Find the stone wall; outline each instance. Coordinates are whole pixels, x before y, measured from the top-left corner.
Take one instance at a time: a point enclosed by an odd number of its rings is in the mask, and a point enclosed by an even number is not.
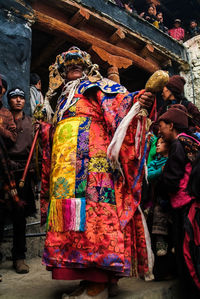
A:
[[[26,113],[30,113],[29,96],[29,80],[30,70],[31,48],[31,38],[32,34],[31,32],[29,15],[31,19],[31,8],[27,6],[26,1],[5,0],[1,0],[0,3],[0,67],[0,73],[5,80],[7,81],[8,85],[8,89],[16,87],[20,87],[25,91],[26,99],[25,109]],[[5,95],[3,100],[6,107],[7,104],[7,100]]]
[[[184,45],[187,49],[189,60],[190,65],[190,69],[181,72],[181,75],[185,78],[187,82],[185,86],[185,94],[188,99],[197,105],[197,106],[200,110],[200,35],[197,36],[185,42]]]

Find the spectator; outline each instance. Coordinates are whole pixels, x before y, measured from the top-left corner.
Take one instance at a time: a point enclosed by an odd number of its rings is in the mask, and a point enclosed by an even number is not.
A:
[[[166,163],[168,156],[169,144],[165,141],[160,136],[157,141],[156,152],[156,158],[148,164],[148,180],[151,185],[151,189],[153,189],[154,198],[153,199],[153,220],[152,233],[155,237],[155,241],[156,253],[157,256],[163,256],[167,254],[168,246],[168,228],[169,224],[168,222],[169,216],[167,212],[163,210],[160,204],[162,198],[157,190],[157,183],[159,182],[159,178],[162,173],[164,167]]]
[[[200,293],[195,286],[194,282],[192,279],[194,273],[191,272],[191,268],[186,266],[187,251],[183,250],[183,245],[185,233],[185,229],[187,229],[186,221],[185,220],[191,207],[195,199],[188,194],[187,187],[192,167],[192,164],[195,160],[199,152],[200,143],[188,131],[188,113],[186,108],[179,104],[173,106],[159,118],[159,132],[166,141],[170,142],[170,149],[168,159],[164,168],[159,186],[161,194],[168,194],[170,199],[170,203],[173,209],[173,226],[174,234],[175,252],[177,265],[177,270],[182,283],[183,297],[181,298],[191,298],[195,299],[199,298]],[[196,267],[199,260],[199,254],[196,252],[192,259]],[[198,232],[194,237],[194,242],[198,237]]]
[[[3,168],[3,163],[8,162],[6,161],[2,161],[6,158],[4,157],[3,156],[3,148],[2,148],[4,141],[8,144],[12,144],[16,139],[16,127],[13,118],[11,114],[7,109],[3,107],[2,100],[3,96],[6,92],[7,88],[7,82],[3,79],[0,77],[0,127],[0,138],[1,142],[0,143],[1,167],[0,173],[1,179],[0,183],[2,189],[2,182],[4,174],[2,170]],[[0,238],[2,234],[2,229],[0,225]],[[0,251],[0,263],[2,260],[2,254]],[[0,273],[0,283],[2,280],[2,276]],[[0,194],[0,202],[2,199],[2,194]],[[0,221],[1,223],[1,219],[0,217]]]
[[[125,9],[126,11],[132,14],[137,13],[134,7],[133,2],[134,1],[128,0],[114,0],[114,3],[118,6]]]
[[[124,5],[123,0],[114,0],[114,3],[118,6],[122,8],[124,8]]]
[[[190,23],[190,27],[188,31],[188,35],[190,39],[191,38],[200,34],[200,29],[197,24],[197,21],[195,20],[191,20]]]
[[[3,139],[3,140],[8,147],[13,144],[16,140],[17,135],[16,130],[16,126],[14,122],[13,117],[10,111],[7,109],[3,107],[2,99],[7,90],[7,83],[4,79],[3,81],[0,77],[1,84],[0,93],[0,135]]]
[[[141,16],[150,23],[152,24],[157,20],[155,14],[155,8],[151,5],[150,5],[145,13],[140,14],[140,16]]]
[[[157,19],[153,24],[154,26],[166,33],[168,33],[168,29],[165,25],[164,27],[163,18],[163,14],[162,12],[158,12],[156,16],[157,18]]]
[[[38,74],[34,73],[31,73],[30,78],[30,99],[31,111],[31,115],[33,115],[35,109],[37,104],[43,104],[44,101],[43,96],[41,92],[41,80]]]
[[[127,0],[122,1],[124,2],[124,6],[126,11],[132,14],[137,13],[134,7],[133,1]]]
[[[170,106],[174,105],[175,104],[180,104],[186,107],[187,110],[189,115],[189,128],[193,130],[194,131],[199,130],[200,122],[200,112],[198,108],[191,102],[184,97],[184,86],[186,82],[184,78],[178,75],[173,75],[175,76],[170,77],[169,81],[163,89],[162,96],[164,101],[164,105],[159,108],[158,113],[157,119],[170,108]],[[152,126],[152,128],[155,134],[157,134],[158,124],[156,121]]]
[[[26,222],[26,216],[29,216],[36,212],[33,189],[33,167],[29,167],[29,171],[27,175],[24,187],[21,189],[17,187],[18,194],[20,199],[20,204],[12,201],[9,211],[13,224],[13,245],[12,252],[13,266],[18,274],[29,273],[29,268],[25,262],[26,242],[25,238]],[[25,115],[23,111],[25,103],[25,95],[23,90],[19,88],[14,88],[8,92],[7,96],[9,105],[14,118],[18,134],[16,142],[13,146],[8,149],[8,153],[10,160],[11,170],[13,171],[16,184],[19,186],[19,182],[22,177],[24,169],[32,143],[33,138],[32,137],[33,130],[31,117]],[[3,202],[0,207],[1,231],[2,233],[4,224],[8,211],[7,203]],[[1,242],[3,236],[1,234]]]
[[[183,28],[181,26],[181,20],[179,19],[175,19],[174,23],[174,27],[168,31],[169,35],[173,38],[181,42],[183,42],[185,36],[185,32]]]

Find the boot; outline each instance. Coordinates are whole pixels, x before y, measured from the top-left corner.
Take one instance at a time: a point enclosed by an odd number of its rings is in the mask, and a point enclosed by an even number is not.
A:
[[[17,260],[13,262],[13,267],[15,268],[16,272],[16,273],[21,274],[25,274],[29,272],[29,267],[26,263],[25,265],[25,261],[22,259],[18,260]]]
[[[79,294],[74,292],[69,295],[65,294],[62,295],[62,299],[108,299],[108,290],[105,284],[99,283],[97,283],[93,282],[95,283],[90,283],[85,289],[83,288]]]

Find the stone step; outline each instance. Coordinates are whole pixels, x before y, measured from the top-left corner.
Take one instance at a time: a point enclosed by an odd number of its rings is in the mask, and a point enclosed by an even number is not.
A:
[[[61,299],[63,293],[69,293],[73,291],[79,283],[79,281],[57,281],[51,279],[51,273],[47,271],[41,263],[41,258],[35,258],[27,261],[30,267],[30,272],[24,275],[15,273],[12,267],[12,261],[5,261],[1,266],[1,273],[3,276],[3,280],[0,284],[0,299],[19,299],[23,298],[28,299]],[[177,281],[147,282],[139,279],[129,278],[124,278],[119,281],[119,294],[113,298],[118,299],[181,299],[179,292]]]

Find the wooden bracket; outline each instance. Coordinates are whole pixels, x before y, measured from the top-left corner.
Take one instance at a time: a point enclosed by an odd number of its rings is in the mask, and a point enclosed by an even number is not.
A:
[[[110,36],[109,41],[110,43],[115,44],[116,44],[121,40],[125,38],[125,34],[123,30],[120,28],[119,28]]]
[[[93,45],[90,51],[94,51],[99,57],[101,60],[108,63],[108,65],[118,68],[123,68],[125,69],[132,65],[132,60],[121,56],[117,56],[112,54],[105,50],[99,47]]]
[[[80,8],[71,18],[68,23],[72,26],[77,27],[78,25],[82,25],[85,22],[89,20],[90,16],[90,15],[87,11],[82,8]]]
[[[140,55],[144,58],[149,57],[147,56],[152,56],[150,55],[154,52],[154,48],[153,45],[152,45],[148,43],[147,43],[143,49],[141,50]]]

